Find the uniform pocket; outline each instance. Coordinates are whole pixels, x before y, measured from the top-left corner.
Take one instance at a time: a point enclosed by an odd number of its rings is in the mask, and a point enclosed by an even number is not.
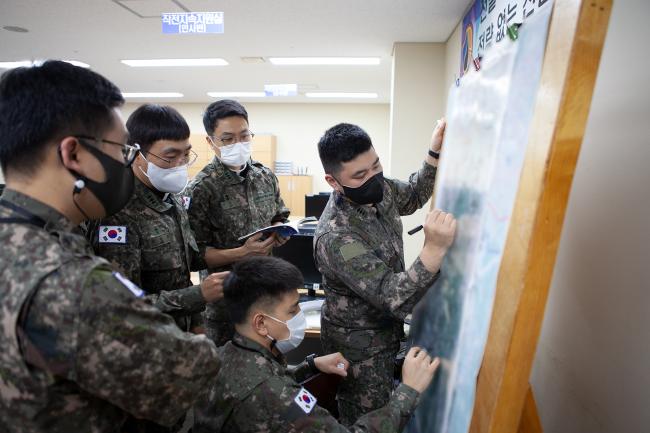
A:
[[[160,271],[180,268],[182,264],[182,257],[185,253],[184,247],[176,242],[176,236],[171,227],[164,224],[160,224],[143,229],[141,243],[142,271]]]
[[[182,265],[181,248],[174,242],[168,241],[158,242],[153,245],[149,245],[141,250],[143,271],[173,270],[181,267]]]

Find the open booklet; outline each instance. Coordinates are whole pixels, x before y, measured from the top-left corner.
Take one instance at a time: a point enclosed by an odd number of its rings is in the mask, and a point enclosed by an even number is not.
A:
[[[259,233],[264,233],[261,240],[263,240],[272,234],[277,233],[281,237],[287,238],[300,233],[300,230],[305,226],[317,224],[318,220],[314,217],[308,217],[300,220],[299,221],[269,226],[254,231],[238,238],[239,241],[243,241]]]

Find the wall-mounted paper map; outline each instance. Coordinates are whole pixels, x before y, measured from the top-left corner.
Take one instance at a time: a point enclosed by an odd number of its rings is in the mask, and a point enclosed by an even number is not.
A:
[[[539,84],[551,8],[547,8],[521,26],[518,41],[505,41],[486,52],[481,71],[464,76],[462,83],[451,90],[447,110],[448,123],[440,169],[437,176],[435,207],[454,213],[458,221],[457,237],[443,265],[442,276],[416,308],[410,330],[411,343],[425,348],[433,355],[441,357],[442,363],[433,384],[425,394],[407,430],[411,433],[466,433],[469,429],[474,401],[476,380],[484,352],[492,310],[497,276],[518,186]]]

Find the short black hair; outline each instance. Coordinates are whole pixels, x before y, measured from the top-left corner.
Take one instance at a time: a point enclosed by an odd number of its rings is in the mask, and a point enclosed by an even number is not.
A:
[[[350,161],[373,147],[372,142],[368,134],[359,126],[347,123],[340,123],[328,129],[320,139],[318,145],[318,151],[325,173],[332,174],[336,174],[340,169],[342,163]]]
[[[232,321],[237,325],[245,322],[252,305],[259,302],[266,302],[272,305],[281,300],[282,296],[304,286],[304,278],[296,266],[282,259],[268,256],[257,256],[248,258],[238,262],[234,265],[224,284],[224,300]]]
[[[223,100],[217,101],[209,105],[206,109],[203,116],[203,123],[207,134],[211,135],[216,128],[219,120],[227,117],[238,116],[244,118],[248,123],[248,114],[245,108],[238,102],[234,100],[225,99]]]
[[[142,151],[145,152],[151,148],[152,144],[159,140],[167,140],[178,141],[188,139],[190,135],[190,129],[186,121],[178,111],[171,107],[152,104],[144,104],[136,109],[129,117],[126,123],[126,126],[129,133],[129,144],[138,143]]]
[[[37,66],[16,68],[5,72],[0,80],[0,163],[6,176],[8,169],[32,175],[44,159],[47,142],[63,138],[68,135],[79,134],[100,137],[112,126],[113,119],[111,110],[122,105],[125,101],[117,86],[96,72],[61,61],[51,60]]]

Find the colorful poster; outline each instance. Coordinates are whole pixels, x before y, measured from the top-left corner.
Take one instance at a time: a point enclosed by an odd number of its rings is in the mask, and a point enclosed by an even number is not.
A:
[[[482,4],[481,0],[475,0],[473,4],[463,19],[461,33],[461,54],[460,75],[461,77],[472,67],[473,61],[476,56],[477,45],[479,30],[479,25],[481,14],[481,8]]]
[[[522,25],[519,39],[515,42],[509,39],[492,47],[479,72],[467,75],[458,87],[452,87],[447,108],[448,123],[440,168],[438,172],[435,207],[454,214],[458,222],[456,239],[443,264],[440,278],[415,309],[410,329],[409,343],[425,348],[430,354],[441,358],[441,366],[430,388],[422,395],[420,404],[408,428],[408,433],[468,433],[473,411],[476,382],[487,339],[497,278],[520,177],[539,84],[550,15],[550,7]]]

